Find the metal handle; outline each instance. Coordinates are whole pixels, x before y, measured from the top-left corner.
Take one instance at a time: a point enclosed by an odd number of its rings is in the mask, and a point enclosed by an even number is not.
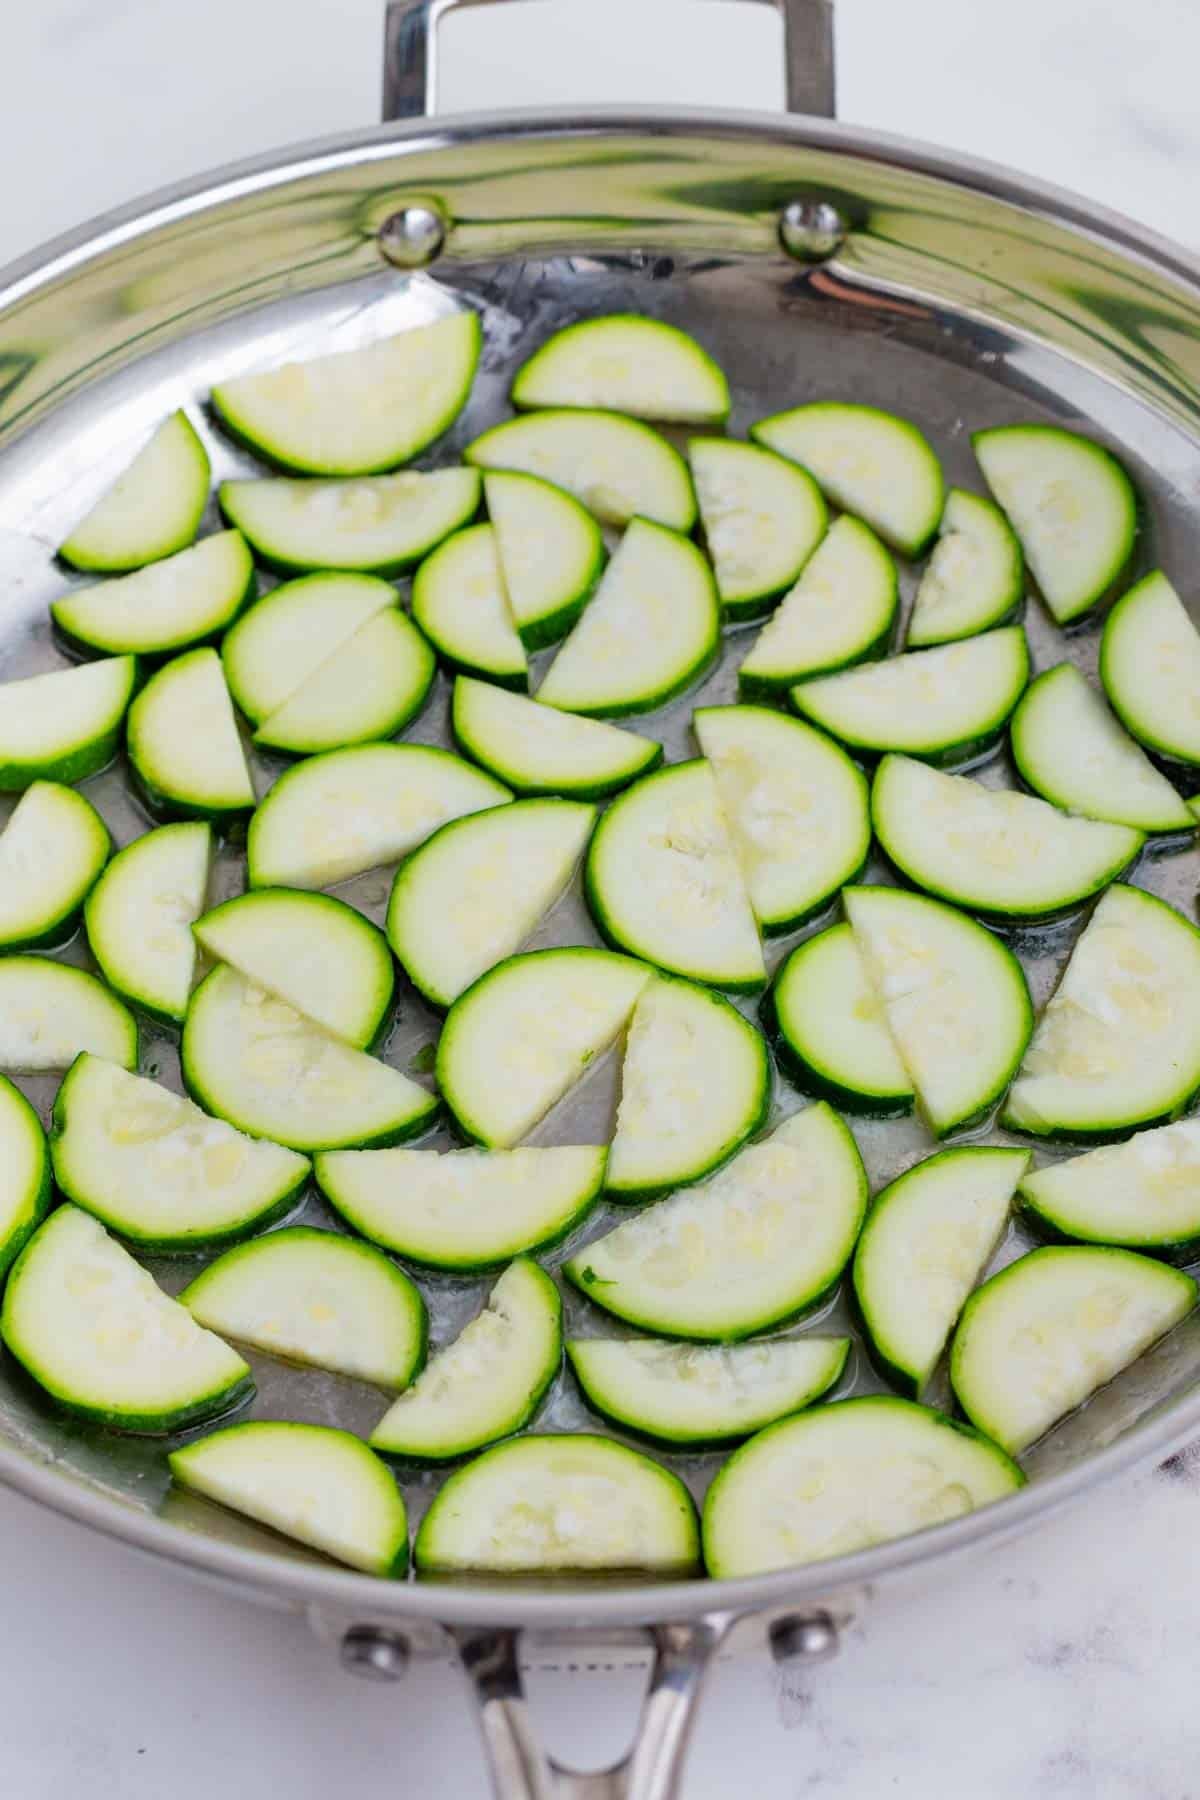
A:
[[[385,23],[383,114],[385,121],[433,116],[437,109],[438,65],[438,28],[443,17],[455,7],[504,4],[507,0],[388,0]],[[784,38],[785,101],[788,112],[827,117],[835,117],[835,70],[832,0],[753,0],[770,6],[781,16]]]

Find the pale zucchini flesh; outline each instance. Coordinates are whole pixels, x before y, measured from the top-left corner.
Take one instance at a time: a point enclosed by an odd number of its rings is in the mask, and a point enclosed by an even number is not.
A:
[[[724,617],[732,623],[760,618],[797,580],[827,531],[829,517],[819,487],[803,469],[753,444],[713,437],[691,439],[688,456],[702,522],[705,546],[713,565]]]
[[[218,490],[222,514],[247,537],[261,563],[286,574],[321,570],[396,575],[414,566],[447,536],[466,525],[478,510],[482,488],[477,470],[453,467],[429,472],[405,471],[395,474],[347,480],[250,479],[225,481]]]
[[[1000,509],[993,502],[964,490],[954,489],[947,496],[936,543],[917,590],[906,639],[908,648],[926,647],[968,637],[1006,622],[1020,608],[1024,595],[1024,563],[1020,544]]]
[[[427,642],[405,613],[392,606],[369,620],[273,712],[255,731],[255,744],[291,755],[310,755],[399,735],[418,716],[429,694],[435,673],[435,658]]]
[[[398,602],[395,587],[378,577],[351,573],[319,573],[282,582],[239,619],[223,640],[220,653],[228,688],[239,710],[257,727],[278,710],[368,621]]]
[[[24,791],[0,836],[0,948],[3,952],[62,944],[75,931],[82,904],[106,865],[113,845],[107,829],[99,814],[83,796],[60,784],[38,781]]]
[[[755,640],[738,673],[739,692],[746,697],[772,697],[815,674],[835,670],[879,656],[886,651],[898,607],[899,592],[896,568],[888,551],[868,527],[847,514],[834,523]]]
[[[604,541],[595,519],[572,494],[532,475],[499,469],[485,476],[483,484],[486,508],[495,533],[511,617],[525,650],[533,651],[554,642],[568,631],[586,604],[605,563]]]
[[[1119,600],[1106,618],[1100,653],[1100,677],[1112,708],[1130,733],[1152,752],[1189,767],[1200,764],[1200,723],[1195,698],[1200,682],[1200,634],[1174,588],[1161,572],[1147,576]]]
[[[211,470],[206,450],[184,412],[176,411],[163,422],[125,470],[59,547],[58,555],[73,567],[94,572],[121,573],[147,565],[185,548],[195,539],[207,503]]]
[[[51,1196],[51,1164],[46,1135],[33,1107],[13,1083],[0,1075],[0,1277],[6,1271],[49,1208]]]
[[[1184,1262],[1194,1261],[1200,1241],[1200,1121],[1190,1117],[1156,1129],[1139,1132],[1128,1140],[1030,1171],[1020,1180],[1019,1192],[1024,1212],[1047,1236],[1073,1241],[1115,1245]]]
[[[555,332],[519,369],[510,390],[515,408],[598,408],[642,418],[682,424],[719,424],[727,418],[731,404],[727,380],[717,364],[693,337],[667,322],[635,314],[612,314],[574,323]]]
[[[0,1069],[19,1073],[66,1069],[85,1050],[131,1069],[137,1065],[138,1029],[132,1014],[94,975],[70,965],[37,955],[22,955],[0,958]]]
[[[212,828],[207,822],[197,821],[161,826],[134,840],[114,857],[86,899],[85,919],[89,948],[106,982],[122,998],[153,1016],[179,1023],[186,1011],[196,964],[196,946],[191,927],[204,908],[212,861]]]
[[[482,677],[523,691],[528,681],[526,653],[514,622],[498,549],[498,534],[492,524],[475,524],[449,537],[423,561],[414,578],[412,594],[413,617],[445,666],[454,672]]]
[[[848,923],[840,921],[797,946],[780,967],[763,1003],[763,1017],[783,1072],[802,1090],[848,1111],[884,1118],[911,1112],[914,1104],[913,1086],[887,1024],[885,1010]]]
[[[636,516],[683,533],[691,532],[697,517],[695,496],[685,462],[667,440],[644,424],[614,412],[549,408],[496,426],[471,442],[463,453],[466,462],[483,470],[511,470],[535,475],[573,494],[601,523],[623,528]]]
[[[73,784],[106,767],[116,753],[121,725],[134,690],[138,668],[133,656],[118,656],[0,684],[0,792],[20,792],[39,779]]]
[[[220,659],[215,649],[205,648],[185,653],[163,666],[146,684],[130,707],[127,724],[127,746],[130,764],[153,811],[178,817],[221,817],[246,812],[255,805],[255,794]]]
[[[582,799],[600,799],[618,791],[663,761],[663,745],[601,721],[565,713],[484,682],[461,676],[454,683],[451,719],[455,739],[463,752],[520,795],[529,797],[554,795]]]
[[[221,531],[135,572],[69,592],[51,604],[51,613],[57,627],[74,644],[109,655],[130,653],[163,656],[217,638],[255,596],[254,565],[246,541],[238,531]]]

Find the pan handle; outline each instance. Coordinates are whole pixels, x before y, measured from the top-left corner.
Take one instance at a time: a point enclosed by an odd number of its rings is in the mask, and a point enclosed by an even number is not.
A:
[[[437,110],[438,62],[438,28],[445,14],[457,7],[503,4],[506,0],[389,0],[385,20],[383,118],[387,121],[433,116]],[[832,9],[834,0],[753,0],[778,12],[782,21],[786,107],[789,112],[824,117],[835,117],[835,65]]]

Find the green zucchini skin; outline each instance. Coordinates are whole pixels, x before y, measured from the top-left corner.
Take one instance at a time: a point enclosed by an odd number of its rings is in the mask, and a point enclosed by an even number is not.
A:
[[[795,1087],[816,1099],[826,1101],[836,1109],[859,1117],[883,1120],[912,1115],[915,1104],[915,1095],[899,1096],[894,1099],[868,1095],[829,1078],[815,1065],[800,1055],[782,1032],[775,1003],[774,991],[782,966],[775,980],[762,996],[759,1005],[759,1017],[778,1066]]]
[[[0,1125],[6,1112],[27,1133],[34,1148],[32,1182],[19,1212],[10,1219],[8,1229],[0,1238],[0,1279],[6,1273],[50,1210],[52,1194],[52,1174],[50,1153],[45,1131],[37,1114],[15,1083],[0,1074]]]

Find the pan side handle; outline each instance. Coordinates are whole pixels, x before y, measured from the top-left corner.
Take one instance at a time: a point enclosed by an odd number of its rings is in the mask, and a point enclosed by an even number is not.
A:
[[[433,116],[437,110],[438,68],[438,27],[445,14],[457,7],[503,4],[506,0],[388,0],[385,23],[383,100],[382,111],[385,121]],[[835,117],[835,67],[832,0],[745,0],[772,7],[782,18],[786,107],[789,112],[824,117]]]

